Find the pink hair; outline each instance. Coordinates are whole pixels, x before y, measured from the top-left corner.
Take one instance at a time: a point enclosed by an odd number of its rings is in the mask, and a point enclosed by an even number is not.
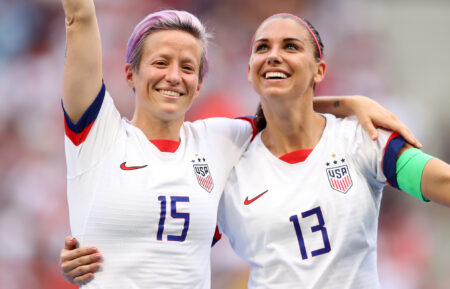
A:
[[[208,71],[207,46],[209,36],[204,26],[198,18],[189,12],[176,10],[162,10],[148,15],[140,22],[137,24],[128,41],[126,55],[126,60],[134,69],[138,70],[142,54],[143,44],[146,37],[155,31],[168,30],[177,30],[184,31],[192,35],[203,43],[199,76],[200,82],[205,77]]]

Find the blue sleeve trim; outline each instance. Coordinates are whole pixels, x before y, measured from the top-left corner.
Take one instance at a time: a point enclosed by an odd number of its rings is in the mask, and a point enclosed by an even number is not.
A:
[[[256,118],[252,115],[246,115],[248,116],[243,116],[237,117],[234,119],[250,119],[255,120]]]
[[[75,133],[79,134],[87,127],[94,122],[97,117],[102,105],[106,90],[104,82],[102,86],[100,91],[93,102],[84,113],[80,119],[77,123],[73,123],[70,119],[65,110],[62,102],[61,102],[64,114],[64,116],[68,129]]]
[[[256,124],[256,118],[254,116],[248,115],[250,116],[243,116],[234,118],[237,119],[243,120],[249,122],[252,128],[252,137],[251,141],[253,141],[254,137],[259,133],[259,130]]]
[[[392,138],[388,143],[386,147],[383,159],[383,172],[389,183],[395,188],[399,189],[397,181],[396,170],[397,157],[400,150],[404,145],[406,141],[403,137],[398,135]]]
[[[212,247],[221,239],[218,240],[214,238],[213,238],[211,246]]]

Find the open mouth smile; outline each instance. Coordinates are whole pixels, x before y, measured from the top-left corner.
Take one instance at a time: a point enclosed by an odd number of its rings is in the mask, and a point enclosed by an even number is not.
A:
[[[167,97],[172,98],[177,98],[185,94],[182,93],[177,91],[165,89],[156,89],[159,93]]]
[[[264,73],[263,74],[263,78],[267,80],[281,80],[286,79],[290,77],[290,75],[282,71],[269,71]]]
[[[269,72],[265,73],[264,77],[267,79],[285,79],[289,76],[288,75],[282,72]]]

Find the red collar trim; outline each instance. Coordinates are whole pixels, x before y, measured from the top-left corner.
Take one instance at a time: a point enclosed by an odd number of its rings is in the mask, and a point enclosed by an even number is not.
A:
[[[312,149],[301,149],[286,154],[278,158],[281,160],[290,164],[293,164],[305,161],[312,151]]]
[[[172,153],[176,152],[180,144],[180,142],[171,140],[161,139],[158,139],[154,140],[150,140],[150,142],[154,145],[162,152],[168,152]]]

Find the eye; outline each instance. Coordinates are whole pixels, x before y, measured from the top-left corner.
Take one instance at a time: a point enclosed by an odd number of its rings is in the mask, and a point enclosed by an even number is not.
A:
[[[153,66],[154,65],[158,67],[162,67],[166,66],[166,62],[162,60],[157,60],[153,62]]]
[[[188,65],[183,65],[182,68],[185,72],[190,73],[195,72],[195,70],[194,66]]]
[[[290,50],[298,50],[299,47],[295,44],[293,43],[288,43],[285,45],[285,49]]]
[[[264,51],[268,49],[268,45],[264,43],[262,43],[258,44],[255,48],[255,52],[257,52]]]

